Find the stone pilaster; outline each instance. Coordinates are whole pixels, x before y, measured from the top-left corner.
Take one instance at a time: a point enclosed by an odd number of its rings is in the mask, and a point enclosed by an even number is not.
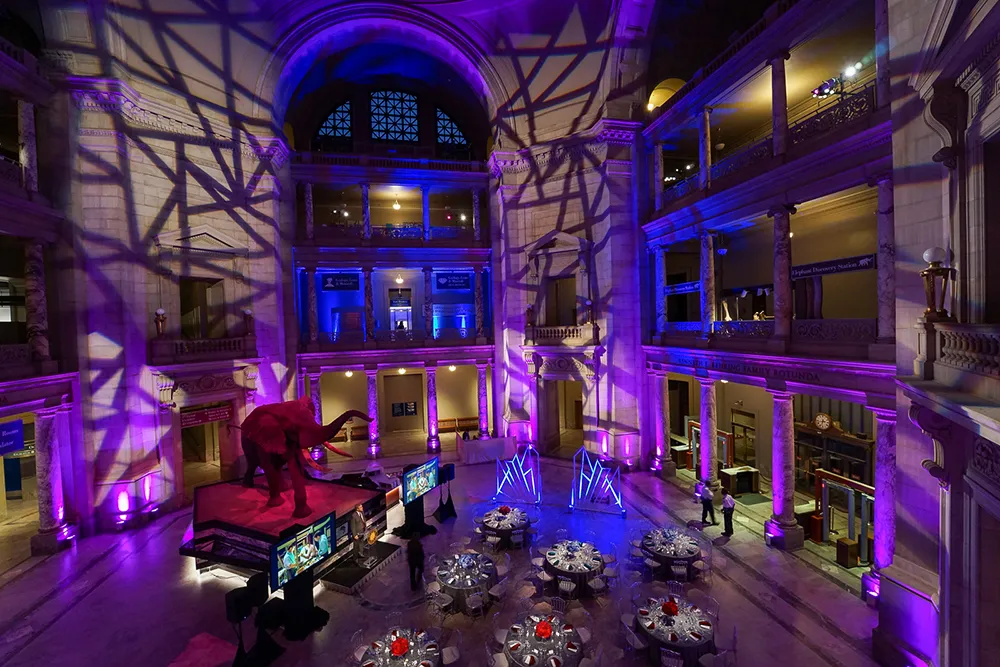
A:
[[[50,360],[50,347],[48,335],[47,301],[44,258],[44,249],[42,244],[29,241],[25,247],[25,293],[27,332],[28,342],[33,361],[44,362]]]
[[[440,449],[440,442],[438,430],[438,417],[436,383],[436,367],[427,367],[425,370],[426,374],[427,392],[427,445],[428,453],[437,453]]]
[[[896,326],[895,313],[896,302],[895,279],[895,242],[893,192],[893,183],[891,174],[887,173],[875,178],[870,185],[876,185],[878,189],[877,218],[877,238],[878,242],[877,265],[877,284],[878,306],[877,334],[879,343],[894,343]]]
[[[892,564],[894,559],[895,530],[896,472],[896,410],[877,410],[873,409],[876,430],[874,483],[875,491],[874,517],[873,574]]]
[[[33,555],[41,555],[54,553],[68,546],[70,535],[65,524],[65,511],[61,463],[61,455],[57,423],[58,410],[46,409],[35,413],[35,460],[39,518],[39,529],[37,534],[31,538],[31,550]]]
[[[773,219],[773,236],[774,252],[773,271],[774,337],[782,346],[787,345],[791,335],[792,301],[791,268],[792,263],[790,229],[790,216],[795,213],[795,207],[787,205],[781,205],[772,208],[767,215]]]
[[[321,374],[309,374],[309,385],[310,399],[313,405],[314,411],[314,416],[317,423],[323,424],[322,403],[321,378]]]
[[[480,438],[484,439],[489,437],[489,417],[488,396],[487,373],[487,364],[477,364],[477,385],[479,412],[479,422]]]
[[[18,100],[19,159],[22,169],[24,188],[30,192],[38,192],[38,173],[37,150],[34,109],[34,105],[23,100]]]
[[[368,241],[372,236],[371,220],[370,195],[370,186],[366,182],[360,185],[361,190],[362,202],[363,228],[363,238]]]
[[[483,266],[475,266],[474,273],[475,286],[474,290],[475,300],[475,318],[476,338],[485,342],[484,311],[483,276]]]
[[[699,155],[700,164],[699,181],[699,189],[704,190],[709,188],[711,180],[712,152],[711,135],[711,116],[712,108],[707,106],[703,109],[700,128]]]
[[[315,268],[310,267],[305,269],[307,283],[308,333],[308,344],[311,349],[317,349],[319,336],[318,327],[318,301],[316,285],[316,277]]]
[[[428,242],[431,238],[430,197],[430,186],[421,186],[422,200],[423,239]]]
[[[790,55],[787,51],[782,51],[769,59],[771,74],[772,102],[772,151],[774,156],[780,156],[786,153],[789,133],[786,84],[785,61],[789,59]]]
[[[304,182],[305,218],[306,238],[311,241],[315,239],[314,224],[314,213],[313,184]]]
[[[716,320],[716,300],[714,254],[714,238],[711,234],[706,232],[701,235],[700,268],[701,298],[700,302],[701,308],[701,319],[703,336],[707,338],[712,333],[713,325]]]
[[[666,280],[666,264],[667,258],[665,249],[661,248],[655,248],[653,252],[653,259],[655,271],[655,282],[653,290],[654,294],[656,314],[655,327],[655,332],[658,334],[666,330],[667,322],[667,298],[665,294]]]
[[[800,548],[804,542],[804,529],[797,524],[794,512],[794,441],[793,394],[782,391],[772,391],[773,403],[772,442],[772,518],[765,522],[765,535],[771,546],[788,550]]]
[[[715,380],[710,378],[698,378],[700,385],[700,422],[699,474],[700,478],[708,481],[712,489],[716,491],[720,488],[718,476],[718,450],[716,400],[716,393]]]
[[[423,289],[424,293],[423,306],[423,313],[425,333],[426,339],[431,340],[434,334],[433,327],[433,270],[429,267],[423,267]]]
[[[891,101],[890,63],[889,41],[890,43],[888,0],[875,0],[875,49],[876,71],[876,106],[880,108],[888,106]]]
[[[471,192],[472,200],[472,220],[474,236],[474,240],[477,242],[481,242],[481,230],[479,189],[473,188]]]
[[[663,149],[661,143],[654,143],[651,159],[652,161],[652,182],[651,186],[654,196],[653,202],[654,206],[654,212],[659,211],[663,205],[664,180],[663,165]]]
[[[380,451],[379,424],[379,415],[377,374],[377,370],[366,370],[367,382],[368,404],[368,414],[371,420],[369,423],[369,440],[368,453],[371,458],[377,458]]]
[[[654,469],[662,469],[666,474],[673,475],[676,470],[676,466],[670,458],[669,454],[670,444],[670,413],[667,375],[661,374],[650,375],[650,402],[654,428],[654,444],[650,459],[650,466]]]
[[[375,342],[375,323],[374,310],[373,283],[372,279],[373,269],[370,267],[364,267],[363,270],[365,313],[365,340]]]

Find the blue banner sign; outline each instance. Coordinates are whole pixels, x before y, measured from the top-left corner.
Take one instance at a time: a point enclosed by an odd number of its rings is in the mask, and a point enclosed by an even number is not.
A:
[[[876,254],[865,255],[832,260],[797,266],[791,269],[792,280],[838,273],[876,269]]]
[[[16,420],[6,423],[0,424],[0,456],[10,454],[24,449],[24,429],[23,420]]]
[[[438,290],[463,290],[467,291],[472,289],[472,274],[468,273],[457,273],[453,272],[445,273],[439,272],[435,274],[435,285]]]
[[[693,281],[691,282],[667,285],[663,288],[663,295],[672,295],[696,292],[700,291],[700,281]]]
[[[331,273],[327,274],[322,274],[322,291],[360,291],[360,278],[359,274],[353,273]]]

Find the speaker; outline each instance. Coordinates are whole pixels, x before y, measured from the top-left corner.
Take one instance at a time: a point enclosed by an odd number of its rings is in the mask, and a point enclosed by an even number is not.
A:
[[[439,474],[439,484],[449,482],[455,479],[455,463],[449,463],[441,466]]]
[[[225,596],[226,610],[226,617],[228,622],[232,624],[238,624],[249,618],[253,607],[250,603],[250,597],[248,588],[242,587],[227,592]]]
[[[248,600],[251,607],[260,607],[266,603],[269,597],[269,578],[267,573],[261,572],[250,577],[247,582]]]

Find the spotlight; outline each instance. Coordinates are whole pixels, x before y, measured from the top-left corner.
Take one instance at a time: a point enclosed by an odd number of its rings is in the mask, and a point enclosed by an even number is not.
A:
[[[449,364],[448,369],[451,372],[455,372],[456,370],[456,366],[454,365],[450,365]]]
[[[650,101],[647,105],[647,111],[653,111],[655,107],[653,103],[651,102]]]
[[[842,93],[843,87],[841,79],[837,77],[834,77],[823,82],[812,91],[813,98],[824,99],[829,96],[835,94]]]
[[[345,376],[348,378],[349,378],[353,377],[353,373],[354,374],[352,370],[349,370],[345,372]]]
[[[690,164],[686,165],[686,170],[689,170],[693,169],[694,164]]]
[[[406,373],[406,369],[401,367],[397,369],[397,371],[399,375],[403,375]]]
[[[856,70],[859,71],[863,69],[863,65],[860,61],[856,63],[855,64],[854,66]]]
[[[447,214],[446,217],[446,219],[450,221],[452,218],[451,214]]]
[[[748,296],[748,291],[745,289],[741,291],[740,296],[742,298],[744,298]]]
[[[398,284],[403,284],[404,280],[401,275],[402,274],[397,274],[397,276],[395,279],[395,283]]]
[[[465,214],[460,214],[460,221],[466,221],[467,218]]]
[[[844,76],[847,78],[851,78],[856,75],[858,70],[852,65],[847,67],[844,71]]]
[[[401,207],[398,201],[399,200],[394,200],[392,207],[395,210],[400,210]]]

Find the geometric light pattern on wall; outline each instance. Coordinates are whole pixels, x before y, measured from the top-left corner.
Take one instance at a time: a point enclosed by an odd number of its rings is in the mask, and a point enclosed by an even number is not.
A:
[[[440,109],[436,109],[437,119],[436,123],[437,131],[437,141],[438,143],[465,147],[467,143],[466,139],[461,131],[451,118]]]
[[[349,100],[335,109],[322,124],[317,133],[317,137],[351,138],[351,106]]]
[[[531,504],[541,504],[541,494],[540,459],[536,450],[529,445],[524,451],[516,455],[510,460],[497,459],[496,474],[496,493],[493,500],[512,503]]]
[[[417,142],[419,138],[418,125],[417,98],[413,95],[395,91],[376,91],[371,94],[371,121],[372,139],[377,140]]]
[[[621,493],[620,478],[620,468],[616,465],[613,470],[603,464],[597,455],[591,453],[584,446],[573,457],[574,469],[573,483],[571,489],[570,509],[578,509],[625,514]]]

